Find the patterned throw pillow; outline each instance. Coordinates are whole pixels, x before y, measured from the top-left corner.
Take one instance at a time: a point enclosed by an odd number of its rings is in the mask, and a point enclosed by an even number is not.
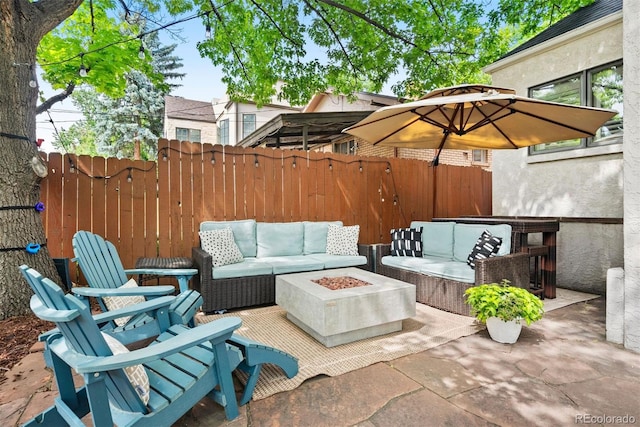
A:
[[[422,227],[418,228],[409,228],[391,229],[391,239],[392,239],[390,251],[392,256],[401,256],[422,257]]]
[[[359,225],[349,226],[343,226],[332,224],[328,224],[327,240],[326,253],[333,255],[359,255],[358,249],[359,229]]]
[[[476,242],[472,251],[467,258],[467,264],[473,269],[475,269],[475,261],[479,259],[484,259],[495,256],[499,249],[502,243],[502,238],[493,236],[488,230],[485,230]]]
[[[145,302],[146,300],[144,296],[140,296],[122,296],[104,297],[103,300],[105,304],[109,311],[118,309]],[[132,316],[127,316],[125,317],[118,318],[113,321],[119,326],[123,326],[130,320]],[[125,283],[121,288],[134,288],[138,287],[137,282],[132,278]]]
[[[223,229],[200,231],[201,248],[212,256],[213,267],[215,267],[242,262],[244,258],[234,239],[233,233],[231,227],[221,228]]]
[[[145,405],[148,405],[150,388],[148,375],[142,365],[135,365],[124,368],[125,374]],[[128,353],[129,351],[126,347],[115,338],[103,332],[102,335],[114,355]]]

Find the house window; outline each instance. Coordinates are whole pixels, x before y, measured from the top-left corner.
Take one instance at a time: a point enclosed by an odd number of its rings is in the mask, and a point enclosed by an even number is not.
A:
[[[589,106],[617,110],[618,114],[599,129],[594,137],[561,141],[536,145],[529,148],[529,154],[536,154],[598,146],[622,142],[623,126],[623,87],[622,60],[595,68],[545,84],[531,88],[529,92],[529,97],[567,104]]]
[[[180,128],[176,128],[176,139],[180,141],[187,141],[201,143],[201,131],[198,129]]]
[[[242,122],[243,124],[243,133],[242,137],[244,138],[251,134],[256,128],[256,115],[254,114],[243,114]]]
[[[229,145],[229,119],[225,119],[220,121],[220,124],[218,130],[218,143],[222,145]]]
[[[350,141],[349,141],[341,143],[337,143],[333,144],[333,152],[336,153],[354,155],[356,151],[357,147],[357,145],[354,140]]]
[[[488,163],[488,150],[480,149],[476,149],[472,150],[472,164],[478,164],[487,165]]]

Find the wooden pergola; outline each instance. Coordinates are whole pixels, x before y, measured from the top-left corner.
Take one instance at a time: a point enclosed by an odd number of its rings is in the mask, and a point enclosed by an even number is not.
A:
[[[345,139],[353,139],[353,136],[343,133],[342,130],[358,122],[369,115],[373,111],[349,111],[343,112],[299,113],[280,114],[239,142],[238,146],[247,148],[264,147],[310,150]]]

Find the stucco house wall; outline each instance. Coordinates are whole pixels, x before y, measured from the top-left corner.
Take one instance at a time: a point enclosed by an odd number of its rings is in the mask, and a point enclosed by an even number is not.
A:
[[[557,284],[561,287],[605,294],[607,269],[623,266],[623,226],[620,220],[623,216],[623,166],[622,143],[607,146],[530,156],[527,149],[493,151],[493,214],[499,216],[535,216],[568,218],[561,222],[557,250]],[[498,61],[485,69],[492,77],[493,85],[514,88],[518,95],[528,96],[528,88],[623,58],[622,12],[618,12]]]

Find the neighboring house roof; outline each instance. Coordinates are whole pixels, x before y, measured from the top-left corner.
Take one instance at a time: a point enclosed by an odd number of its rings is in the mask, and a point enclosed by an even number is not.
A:
[[[530,48],[597,20],[622,10],[623,4],[623,0],[596,0],[595,2],[587,6],[581,8],[551,26],[526,42],[520,45],[503,56],[499,59],[505,58]]]
[[[369,115],[372,111],[350,111],[346,112],[325,112],[282,114],[275,117],[239,142],[237,146],[247,147],[303,148],[304,140],[304,129],[306,126],[307,148],[312,149],[329,144],[339,139],[350,136],[342,133],[343,129],[356,123]]]
[[[167,118],[181,119],[205,122],[215,123],[216,119],[211,102],[198,101],[187,99],[181,97],[169,96],[165,96],[165,114]]]

